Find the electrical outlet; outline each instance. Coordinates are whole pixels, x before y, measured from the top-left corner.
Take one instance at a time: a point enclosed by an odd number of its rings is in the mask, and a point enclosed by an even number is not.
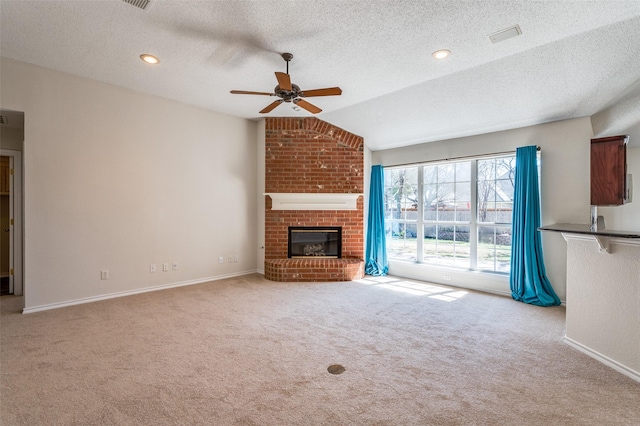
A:
[[[233,263],[233,256],[231,255],[229,255],[228,260],[229,263]]]
[[[173,262],[172,265],[172,270],[178,270],[178,264],[177,262]]]
[[[445,275],[443,276],[444,280],[449,281],[451,280],[451,276],[447,275]]]
[[[219,256],[218,259],[218,263],[220,264],[224,263],[224,259],[223,256]]]
[[[163,263],[163,269],[162,267],[163,272],[167,272],[169,269],[169,263]]]
[[[149,272],[151,273],[155,273],[156,271],[156,264],[151,264],[149,268]]]
[[[234,263],[237,263],[239,261],[239,257],[240,256],[236,255],[234,257]]]
[[[101,271],[101,280],[107,280],[109,277],[109,271],[108,269],[104,269],[102,270]]]

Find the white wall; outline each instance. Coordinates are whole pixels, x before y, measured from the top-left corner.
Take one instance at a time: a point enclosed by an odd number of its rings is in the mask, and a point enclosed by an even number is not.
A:
[[[372,151],[365,146],[363,152],[364,168],[363,205],[363,216],[364,220],[363,239],[363,249],[365,264],[365,268],[367,260],[366,258],[366,253],[368,233],[369,209],[370,188],[372,160]]]
[[[387,166],[510,151],[522,146],[537,145],[541,147],[541,225],[564,222],[589,223],[589,150],[592,133],[590,118],[581,118],[510,130],[506,131],[373,152],[372,163]],[[453,269],[436,268],[412,263],[390,262],[390,274],[410,278],[427,280],[443,284],[456,285],[510,295],[508,277],[492,274],[482,274],[457,271]],[[543,233],[543,250],[547,274],[554,289],[562,301],[566,300],[566,244],[561,235],[553,233]],[[451,276],[451,281],[444,281],[443,275]]]
[[[261,119],[257,126],[257,204],[257,236],[256,240],[257,246],[257,271],[264,274],[265,246],[265,201],[266,181],[265,183],[266,175],[265,171],[266,165],[266,123],[265,119]]]
[[[25,311],[59,306],[109,295],[124,294],[159,287],[192,283],[256,270],[256,123],[19,62],[1,58],[1,107],[25,112],[24,172],[25,262]],[[162,272],[161,263],[178,261],[178,271]],[[100,269],[110,269],[110,279],[100,280]],[[228,256],[238,254],[239,263],[227,263]],[[158,273],[149,273],[150,263],[158,264]],[[225,264],[218,264],[217,256],[224,256]]]
[[[578,349],[640,382],[640,241],[633,239],[611,239],[608,253],[599,251],[599,245],[590,236],[567,234],[568,268],[568,300],[566,314],[566,341]]]

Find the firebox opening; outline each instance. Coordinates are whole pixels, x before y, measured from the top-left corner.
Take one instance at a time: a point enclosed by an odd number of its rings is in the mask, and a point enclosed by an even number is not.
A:
[[[288,227],[288,258],[341,258],[342,227]]]

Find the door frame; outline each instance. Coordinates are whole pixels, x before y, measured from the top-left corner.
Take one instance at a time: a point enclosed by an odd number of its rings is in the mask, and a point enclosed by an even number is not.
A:
[[[13,226],[10,226],[10,263],[9,267],[14,271],[13,276],[10,275],[10,292],[17,296],[23,296],[24,288],[23,268],[24,264],[23,249],[23,240],[24,236],[22,206],[23,206],[22,167],[22,152],[14,150],[0,149],[0,155],[10,157],[10,166],[13,170],[13,174],[10,177],[10,193],[9,197],[10,215],[10,219],[13,219]]]

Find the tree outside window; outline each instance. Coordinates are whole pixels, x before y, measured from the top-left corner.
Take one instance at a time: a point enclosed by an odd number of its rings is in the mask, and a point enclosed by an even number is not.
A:
[[[515,172],[515,155],[506,157],[483,158],[454,162],[446,162],[399,168],[386,168],[385,173],[385,216],[387,231],[387,245],[390,259],[411,261],[476,270],[509,272],[511,251],[511,229]]]
[[[418,167],[414,167],[385,170],[385,221],[388,253],[390,257],[405,260],[417,260],[417,219],[418,191]]]

